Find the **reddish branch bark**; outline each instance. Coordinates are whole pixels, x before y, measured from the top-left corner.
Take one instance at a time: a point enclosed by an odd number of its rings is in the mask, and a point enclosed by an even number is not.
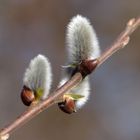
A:
[[[26,123],[34,117],[52,105],[56,103],[54,102],[58,99],[69,90],[75,86],[81,81],[83,77],[81,73],[79,72],[77,72],[71,79],[62,86],[53,92],[53,95],[48,98],[45,100],[34,106],[30,107],[14,121],[10,124],[4,128],[0,130],[0,140],[3,140],[8,139],[9,135],[15,130]],[[129,41],[130,37],[131,34],[137,29],[140,24],[140,17],[136,19],[135,18],[131,19],[127,24],[125,29],[124,30],[118,37],[114,42],[109,48],[109,49],[104,52],[98,59],[98,65],[96,66],[99,66],[113,54],[120,49],[127,45]],[[93,62],[94,64],[94,61],[91,61],[91,63]],[[94,69],[91,70],[94,71]],[[88,69],[88,66],[87,67]]]

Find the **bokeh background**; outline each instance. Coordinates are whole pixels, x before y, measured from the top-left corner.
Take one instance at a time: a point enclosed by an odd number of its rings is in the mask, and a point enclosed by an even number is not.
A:
[[[23,112],[26,108],[22,103],[20,99],[20,92],[22,88],[22,80],[25,69],[28,65],[31,59],[40,53],[46,55],[52,63],[53,72],[54,74],[52,91],[56,87],[60,79],[62,70],[61,65],[64,65],[66,56],[65,49],[65,35],[66,27],[72,16],[80,14],[89,18],[95,29],[99,38],[100,44],[102,51],[106,49],[124,28],[127,21],[133,17],[137,17],[140,13],[140,0],[79,0],[63,0],[59,1],[51,0],[0,0],[0,128],[1,128],[14,120],[17,116]],[[114,55],[91,75],[91,94],[89,102],[80,110],[76,114],[68,115],[60,111],[56,105],[43,112],[21,128],[16,131],[11,135],[10,140],[72,140],[125,140],[139,140],[140,138],[140,44],[140,28],[131,36],[131,40],[127,47]]]

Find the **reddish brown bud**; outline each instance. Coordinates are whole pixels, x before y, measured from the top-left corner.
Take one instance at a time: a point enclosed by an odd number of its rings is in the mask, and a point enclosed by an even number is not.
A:
[[[30,106],[33,101],[35,100],[35,96],[32,90],[25,86],[24,86],[21,92],[21,99],[24,104],[24,105],[29,106]]]
[[[59,108],[64,112],[70,114],[76,112],[75,107],[75,102],[72,98],[66,97],[64,101],[59,103],[58,104]]]
[[[78,70],[82,75],[84,77],[91,73],[92,73],[93,70],[97,67],[98,63],[98,59],[90,60],[86,59],[88,60],[83,60],[80,65],[79,64]]]

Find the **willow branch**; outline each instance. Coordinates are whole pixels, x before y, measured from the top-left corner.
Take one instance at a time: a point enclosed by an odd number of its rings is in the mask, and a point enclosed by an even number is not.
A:
[[[124,32],[123,30],[118,37],[109,48],[110,49],[108,49],[103,53],[99,59],[99,63],[98,66],[100,65],[113,54],[119,50],[120,49],[121,49],[127,45],[130,39],[130,35],[138,28],[139,25],[140,27],[140,17],[136,18],[138,19],[133,18],[129,20],[127,24],[125,30],[124,28]]]
[[[1,128],[0,135],[0,140],[3,140],[8,138],[8,137],[12,132],[26,123],[34,117],[52,105],[55,104],[56,100],[60,98],[61,97],[72,88],[77,85],[81,81],[83,77],[81,73],[79,72],[77,72],[71,79],[62,86],[53,92],[50,97],[45,100],[34,106],[30,107],[14,121],[10,124],[2,129]],[[114,42],[109,48],[109,49],[104,52],[98,59],[98,66],[99,66],[105,61],[113,54],[119,50],[120,49],[127,45],[130,39],[130,35],[137,29],[140,24],[140,17],[136,19],[135,18],[131,19],[127,24],[125,29],[124,30],[118,37]]]

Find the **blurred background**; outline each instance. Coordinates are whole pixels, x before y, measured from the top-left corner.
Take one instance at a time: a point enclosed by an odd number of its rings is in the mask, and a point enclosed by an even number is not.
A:
[[[74,15],[80,14],[89,18],[97,33],[102,51],[106,49],[114,40],[117,36],[124,28],[127,22],[130,18],[139,16],[140,12],[140,1],[136,0],[87,0],[63,0],[59,1],[51,0],[0,0],[0,128],[12,122],[17,116],[23,112],[26,108],[22,103],[20,99],[20,92],[22,88],[22,79],[26,68],[33,57],[40,53],[46,55],[52,63],[53,72],[54,74],[52,91],[56,87],[61,77],[61,65],[64,65],[66,56],[65,49],[65,33],[67,24]],[[140,140],[140,55],[140,28],[131,36],[131,40],[127,47],[114,55],[100,67],[91,76],[91,94],[89,102],[80,110],[76,113],[71,115],[65,114],[58,109],[57,104],[42,113],[33,119],[21,128],[16,131],[11,135],[10,140],[67,140],[75,139],[78,140],[133,140]]]

